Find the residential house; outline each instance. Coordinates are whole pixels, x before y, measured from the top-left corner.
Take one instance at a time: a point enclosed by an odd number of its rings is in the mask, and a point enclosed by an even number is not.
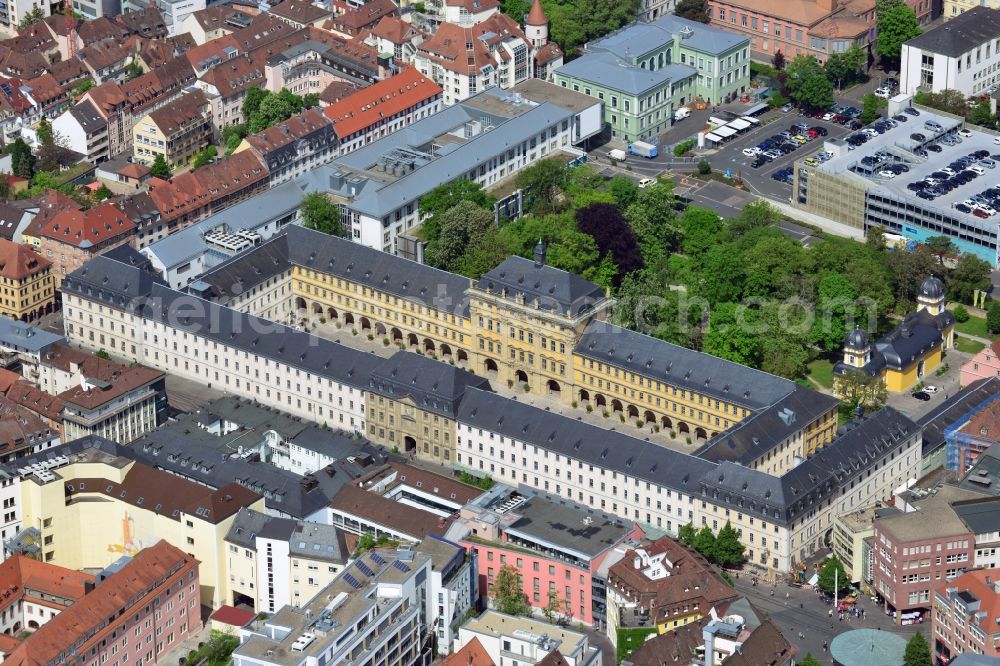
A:
[[[268,58],[264,70],[267,90],[277,92],[284,88],[299,95],[311,93],[319,94],[334,82],[343,81],[362,87],[369,85],[389,75],[388,61],[381,58],[376,50],[360,41],[343,42],[338,40],[327,42],[309,40],[286,49]]]
[[[210,105],[212,121],[217,131],[221,132],[224,128],[246,122],[243,116],[243,104],[247,90],[251,88],[261,88],[265,86],[264,67],[248,56],[239,56],[213,67],[203,74],[195,84],[204,94]]]
[[[368,36],[364,39],[365,43],[376,49],[379,54],[390,54],[399,63],[412,63],[417,47],[427,38],[425,34],[409,23],[396,16],[389,15],[382,18],[377,24],[370,28]]]
[[[180,33],[189,34],[198,46],[218,38],[249,26],[254,18],[259,12],[258,8],[245,5],[218,4],[193,12],[181,21]]]
[[[55,280],[52,270],[52,262],[44,257],[37,254],[29,245],[19,244],[7,239],[0,239],[0,286],[2,290],[0,297],[0,315],[29,322],[53,310],[55,299]]]
[[[109,159],[109,123],[89,99],[85,99],[64,112],[52,122],[53,131],[64,137],[66,147],[83,156],[91,163],[98,164]]]
[[[89,44],[80,50],[79,57],[90,73],[92,79],[98,84],[113,80],[119,82],[124,79],[126,67],[131,60],[131,55],[128,49],[117,43],[99,42],[101,43]]]
[[[399,7],[391,0],[373,0],[333,18],[324,27],[331,32],[347,40],[353,40],[362,37],[363,33],[371,29],[387,16],[399,16]]]
[[[498,13],[501,9],[498,0],[445,0],[439,9],[439,14],[444,22],[465,26],[479,23]]]
[[[494,664],[502,664],[501,655],[514,654],[519,656],[519,661],[528,664],[537,664],[554,654],[562,655],[561,665],[570,666],[602,666],[602,648],[591,643],[589,635],[582,631],[532,618],[512,616],[490,610],[468,620],[460,627],[454,647],[457,651],[474,640],[478,641]]]
[[[338,154],[345,154],[411,125],[415,122],[440,112],[443,94],[442,88],[413,68],[406,68],[398,74],[360,90],[324,108],[323,112],[332,122],[340,143]]]
[[[976,6],[938,26],[904,43],[902,47],[900,70],[900,92],[913,95],[916,91],[935,92],[954,90],[968,97],[990,94],[1000,80],[997,70],[1000,63],[1000,9],[990,6]],[[953,10],[957,3],[947,2]]]
[[[311,26],[319,28],[325,21],[331,18],[332,12],[308,0],[285,0],[270,7],[267,12],[297,29]]]
[[[193,88],[186,93],[146,115],[137,122],[133,129],[133,157],[136,162],[150,165],[154,163],[157,157],[162,157],[172,169],[186,164],[207,146],[213,143],[214,129],[208,101],[201,89]]]
[[[199,585],[198,560],[166,541],[161,540],[143,549],[117,567],[103,573],[95,588],[28,636],[4,658],[4,662],[20,666],[45,663],[57,663],[70,654],[92,654],[98,663],[111,659],[131,663],[157,663],[187,640],[198,635],[202,627],[197,592]],[[119,636],[128,636],[131,640],[119,640]]]
[[[338,151],[339,141],[332,122],[317,108],[308,109],[256,134],[246,137],[233,153],[238,153],[245,150],[253,150],[268,170],[272,187],[289,180],[333,159]]]
[[[58,212],[39,229],[40,251],[43,257],[52,262],[54,277],[59,280],[83,265],[92,257],[120,245],[132,242],[135,234],[136,225],[112,205],[105,203],[85,211],[70,209]]]
[[[975,654],[994,659],[1000,658],[1000,580],[997,580],[995,572],[980,569],[967,572],[949,581],[936,585],[933,602],[931,636],[933,641],[932,652],[935,663],[950,664],[961,654]]]
[[[413,550],[430,556],[432,562],[429,600],[433,602],[432,627],[436,634],[438,654],[447,654],[457,634],[459,625],[468,615],[476,610],[479,591],[477,576],[477,557],[457,543],[430,535],[418,544]]]
[[[101,163],[95,171],[96,178],[104,185],[117,194],[131,194],[146,187],[149,180],[151,171],[147,165],[131,162],[120,158]],[[129,216],[135,222],[135,217]]]
[[[90,573],[75,571],[18,554],[4,560],[0,565],[0,586],[9,593],[0,602],[0,631],[8,637],[16,636],[24,632],[33,632],[83,599],[96,582],[96,576]]]

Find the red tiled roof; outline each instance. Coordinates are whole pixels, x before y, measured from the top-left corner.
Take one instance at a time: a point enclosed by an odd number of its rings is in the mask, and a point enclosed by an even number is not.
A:
[[[227,605],[223,605],[210,615],[210,620],[226,624],[237,627],[243,627],[256,617],[256,613],[250,610],[237,608]]]
[[[20,379],[4,391],[5,397],[9,400],[41,416],[56,424],[60,424],[65,403],[58,397],[50,394],[26,380]]]
[[[109,618],[115,617],[132,603],[143,601],[160,584],[186,565],[193,564],[197,568],[198,561],[162,539],[155,544],[138,552],[124,567],[109,577],[83,598],[50,619],[23,642],[5,661],[13,666],[56,663],[62,654],[78,643],[84,648],[80,652],[86,652],[89,638],[106,626]]]
[[[17,382],[22,379],[21,375],[5,368],[0,367],[0,393],[5,393]]]
[[[419,46],[419,51],[432,59],[446,69],[462,74],[476,74],[494,63],[491,45],[509,39],[518,39],[528,43],[519,25],[510,17],[498,13],[473,26],[461,26],[443,22],[433,37]],[[501,50],[496,53],[501,58],[506,58],[506,52]],[[472,45],[471,49],[467,48],[468,43]]]
[[[360,30],[374,26],[385,16],[393,16],[398,15],[398,8],[392,0],[372,0],[338,17],[333,20],[333,29],[351,35],[356,35]]]
[[[542,7],[540,0],[534,0],[530,11],[525,22],[525,25],[539,26],[547,24],[548,20]]]
[[[494,662],[476,636],[470,642],[454,653],[444,658],[441,662],[441,666],[495,666]]]
[[[149,166],[137,163],[129,162],[118,170],[118,174],[127,177],[125,178],[141,179],[150,174],[151,170]]]
[[[382,119],[391,117],[411,107],[441,94],[443,89],[411,67],[398,74],[361,90],[325,108],[323,113],[333,121],[338,136],[344,138],[375,124]]]
[[[418,30],[408,23],[395,16],[385,16],[374,26],[370,30],[373,35],[387,40],[395,44],[401,44],[409,41],[415,36],[421,34]]]
[[[133,233],[136,225],[111,204],[103,204],[89,210],[64,210],[56,214],[39,232],[41,236],[85,249],[96,246],[108,240]]]
[[[15,280],[20,280],[36,274],[50,267],[52,262],[38,254],[31,247],[0,238],[0,276]]]
[[[265,154],[299,140],[319,130],[325,125],[329,125],[329,119],[317,109],[312,108],[292,116],[286,120],[253,135],[247,137],[247,143],[260,153]]]
[[[95,581],[94,575],[35,560],[22,555],[16,554],[0,563],[0,589],[5,593],[0,605],[6,608],[14,597],[19,600],[25,596],[30,596],[33,602],[44,601],[43,595],[49,595],[75,603],[84,598],[87,592],[87,586]],[[52,602],[44,604],[62,609],[62,605]]]
[[[308,0],[285,0],[279,4],[272,6],[268,11],[276,16],[288,19],[299,24],[307,24],[331,15],[331,11],[319,7]]]
[[[172,139],[173,135],[188,123],[208,115],[207,102],[204,92],[200,89],[194,89],[180,96],[157,109],[151,112],[148,116],[152,121],[168,139]]]

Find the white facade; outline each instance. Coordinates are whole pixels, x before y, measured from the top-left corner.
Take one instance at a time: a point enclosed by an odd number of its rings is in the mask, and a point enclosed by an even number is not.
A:
[[[157,0],[156,4],[163,16],[164,21],[169,31],[169,36],[175,36],[183,33],[183,25],[186,19],[195,12],[206,9],[206,0]]]
[[[486,611],[478,617],[470,620],[461,627],[454,648],[458,650],[476,638],[495,664],[509,665],[514,663],[510,655],[517,655],[518,664],[533,664],[539,662],[557,649],[569,666],[602,666],[602,655],[600,647],[590,645],[588,634],[539,620],[505,615],[495,611]]]
[[[0,543],[6,544],[8,540],[13,538],[22,529],[22,517],[20,481],[20,476],[9,476],[4,473],[0,473],[0,513]],[[5,559],[8,555],[6,548],[0,548],[0,560]],[[0,627],[0,631],[5,630]]]
[[[271,539],[258,537],[256,541],[257,545],[257,576],[258,606],[256,610],[271,613],[275,612],[281,607],[287,604],[291,596],[289,581],[289,552],[288,541],[281,539]]]
[[[441,10],[443,14],[443,20],[446,22],[465,26],[478,24],[499,12],[499,6],[497,5],[482,8],[478,11],[470,11],[461,1],[454,4],[445,3]]]
[[[70,111],[66,110],[51,122],[53,132],[65,138],[65,147],[85,156],[89,154],[87,133]]]
[[[902,48],[901,62],[900,93],[911,95],[918,91],[940,92],[947,89],[960,91],[966,96],[983,95],[1000,82],[1000,36],[985,42],[968,45],[968,50],[956,57],[924,50],[905,42]],[[946,25],[936,29],[947,29]]]
[[[63,291],[65,327],[69,339],[82,347],[96,351],[102,349],[119,358],[133,359],[143,364],[283,411],[317,423],[324,423],[351,432],[364,432],[364,396],[361,389],[339,383],[281,361],[276,361],[229,346],[214,339],[97,303],[71,291]],[[260,335],[281,335],[282,329],[264,320],[254,320]],[[233,310],[221,308],[218,316],[232,316]],[[191,298],[190,303],[195,306],[200,300]]]

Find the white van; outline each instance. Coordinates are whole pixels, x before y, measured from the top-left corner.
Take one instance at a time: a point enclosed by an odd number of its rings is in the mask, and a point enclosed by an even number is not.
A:
[[[690,110],[686,107],[681,107],[676,109],[674,113],[674,121],[676,122],[685,119],[690,116]]]
[[[607,152],[608,158],[612,160],[621,162],[626,160],[627,155],[625,150],[619,149],[613,149]]]

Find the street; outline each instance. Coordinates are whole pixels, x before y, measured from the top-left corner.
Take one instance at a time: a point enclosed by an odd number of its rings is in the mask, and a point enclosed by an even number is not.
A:
[[[764,612],[778,627],[787,640],[799,648],[798,660],[802,659],[809,652],[823,664],[834,664],[829,652],[823,652],[824,640],[828,644],[837,635],[854,629],[865,628],[877,629],[897,634],[907,640],[918,631],[923,631],[928,638],[929,623],[900,627],[866,596],[859,596],[858,607],[865,610],[865,620],[854,618],[839,620],[836,612],[829,616],[831,606],[823,601],[813,589],[798,588],[779,583],[771,596],[772,588],[762,582],[754,588],[748,575],[744,575],[735,581],[737,590],[746,596],[756,608]],[[805,638],[799,638],[800,632]]]

